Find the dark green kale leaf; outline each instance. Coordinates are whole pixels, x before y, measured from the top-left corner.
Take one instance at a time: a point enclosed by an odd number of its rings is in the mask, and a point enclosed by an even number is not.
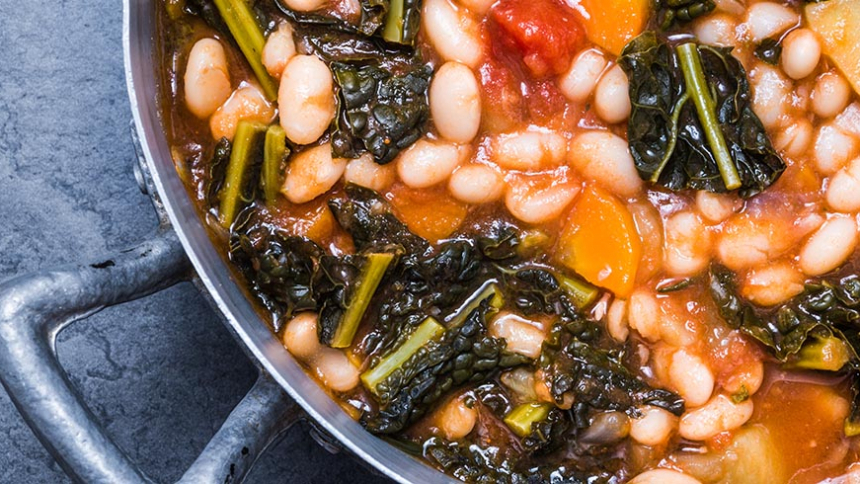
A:
[[[738,294],[733,272],[721,266],[713,265],[710,270],[710,292],[720,314],[729,325],[754,338],[768,348],[775,357],[789,368],[795,368],[828,371],[848,371],[853,379],[852,390],[854,395],[851,412],[845,422],[844,429],[846,436],[860,435],[860,345],[860,276],[849,275],[834,282],[824,281],[807,284],[804,292],[775,308],[766,309],[756,307]]]
[[[287,236],[264,225],[253,223],[251,217],[252,209],[245,209],[238,217],[230,236],[229,257],[240,269],[247,279],[253,293],[263,304],[266,308],[280,317],[289,318],[295,313],[307,310],[316,310],[318,305],[314,289],[314,284],[318,277],[320,259],[324,256],[324,251],[315,242],[303,237]]]
[[[225,137],[219,140],[214,149],[212,157],[209,163],[209,169],[206,192],[207,194],[206,200],[211,208],[218,207],[220,203],[218,195],[225,181],[232,147],[230,140]]]
[[[662,30],[668,30],[674,26],[688,23],[697,18],[711,12],[715,9],[716,5],[713,0],[655,0],[656,8],[657,22]]]
[[[422,416],[449,391],[471,384],[481,382],[500,369],[525,363],[522,357],[505,352],[505,340],[491,337],[487,333],[486,319],[491,307],[488,300],[483,300],[478,308],[470,312],[462,324],[444,330],[441,336],[420,347],[400,366],[381,382],[371,382],[375,388],[380,389],[380,407],[377,411],[364,414],[361,420],[369,431],[380,434],[387,434],[399,432]]]
[[[710,293],[723,319],[732,327],[740,330],[757,340],[771,350],[776,358],[783,362],[798,354],[812,337],[820,339],[834,336],[843,340],[852,351],[852,359],[856,360],[857,350],[860,346],[858,339],[860,328],[860,277],[852,275],[835,282],[822,281],[814,284],[807,284],[804,292],[778,307],[769,309],[758,308],[738,295],[734,274],[727,268],[714,264],[710,270]]]
[[[778,40],[767,38],[762,41],[759,46],[755,49],[754,54],[757,58],[768,64],[775,66],[779,65],[779,62],[782,51],[782,46]]]
[[[334,14],[298,12],[292,9],[281,0],[276,0],[275,4],[286,16],[298,24],[309,25],[324,25],[330,29],[351,33],[356,33],[368,38],[373,37],[395,45],[412,46],[415,42],[420,24],[421,4],[420,0],[359,0],[361,11],[361,16],[357,24],[338,17]]]
[[[564,465],[550,464],[527,467],[511,457],[498,447],[492,446],[482,447],[477,444],[471,444],[463,442],[450,442],[435,436],[424,443],[423,456],[431,463],[447,473],[467,483],[497,484],[606,484],[619,481],[611,471],[596,467],[586,470],[572,469]]]
[[[786,167],[773,148],[760,120],[753,112],[749,84],[743,67],[731,54],[731,49],[686,43],[676,46],[660,38],[653,32],[647,32],[627,43],[618,62],[628,76],[632,110],[628,123],[628,142],[639,174],[644,179],[673,190],[691,189],[724,192],[737,189],[741,196],[750,197],[762,191],[775,182]]]
[[[333,151],[336,156],[354,158],[366,151],[371,153],[378,164],[388,164],[402,151],[418,140],[425,131],[429,115],[428,92],[432,69],[428,66],[420,65],[399,74],[375,65],[361,65],[336,62],[331,65],[339,92],[340,112],[332,138]]]
[[[568,316],[566,321],[556,324],[553,328],[550,336],[544,343],[540,363],[554,398],[560,403],[564,401],[565,395],[572,395],[574,404],[572,410],[577,428],[587,427],[593,414],[597,411],[611,410],[624,412],[636,416],[637,406],[646,404],[662,408],[676,415],[681,415],[685,409],[683,400],[675,393],[662,389],[653,388],[631,373],[623,363],[624,353],[623,348],[609,340],[602,327],[596,323],[577,316],[572,318]]]
[[[346,184],[343,196],[334,197],[327,202],[339,225],[351,235],[357,251],[361,252],[377,250],[381,251],[392,246],[401,246],[407,254],[424,254],[430,246],[428,241],[414,234],[392,213],[390,205],[386,200],[373,190],[353,184]]]

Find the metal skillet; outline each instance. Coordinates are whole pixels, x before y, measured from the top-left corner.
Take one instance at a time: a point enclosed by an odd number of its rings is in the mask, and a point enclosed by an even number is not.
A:
[[[232,334],[261,370],[258,381],[230,415],[179,483],[241,483],[259,456],[291,426],[302,419],[313,423],[311,435],[331,450],[343,449],[398,482],[440,483],[456,481],[365,431],[360,424],[351,419],[298,365],[261,320],[210,239],[175,169],[159,116],[155,32],[155,0],[124,0],[123,42],[126,77],[138,157],[134,169],[142,189],[149,194],[162,222],[158,231],[136,247],[90,262],[21,276],[0,284],[0,381],[35,434],[73,480],[88,483],[153,483],[111,440],[77,393],[56,358],[55,339],[63,328],[103,308],[145,296],[185,280],[193,281],[218,311]]]

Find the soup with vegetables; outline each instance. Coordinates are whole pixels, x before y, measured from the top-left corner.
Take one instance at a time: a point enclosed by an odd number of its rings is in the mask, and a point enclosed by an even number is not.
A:
[[[158,3],[162,116],[177,168],[207,227],[287,349],[353,418],[374,433],[438,469],[466,482],[801,483],[860,481],[860,257],[857,253],[860,176],[860,0],[378,0],[165,0]]]

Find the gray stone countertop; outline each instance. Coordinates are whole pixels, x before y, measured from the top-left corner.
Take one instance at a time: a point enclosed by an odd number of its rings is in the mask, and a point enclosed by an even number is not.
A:
[[[148,199],[139,192],[132,170],[133,150],[128,128],[131,115],[125,89],[121,48],[122,8],[120,1],[25,2],[0,0],[0,279],[60,264],[86,260],[136,244],[154,231],[157,221]],[[157,482],[172,482],[182,474],[256,378],[254,369],[207,303],[190,284],[184,283],[151,297],[105,310],[61,333],[58,349],[61,361],[92,411],[105,425],[110,436]],[[386,482],[346,455],[330,455],[310,439],[305,428],[297,427],[262,458],[248,480],[252,483]],[[17,412],[5,392],[0,391],[0,483],[61,483],[70,481],[42,447]]]

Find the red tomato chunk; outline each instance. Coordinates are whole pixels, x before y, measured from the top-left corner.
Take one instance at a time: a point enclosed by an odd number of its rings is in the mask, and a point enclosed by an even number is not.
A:
[[[499,27],[499,34],[522,53],[522,60],[532,75],[536,77],[561,74],[567,70],[582,41],[584,33],[572,10],[554,0],[503,0],[494,6],[491,12],[491,18]]]

